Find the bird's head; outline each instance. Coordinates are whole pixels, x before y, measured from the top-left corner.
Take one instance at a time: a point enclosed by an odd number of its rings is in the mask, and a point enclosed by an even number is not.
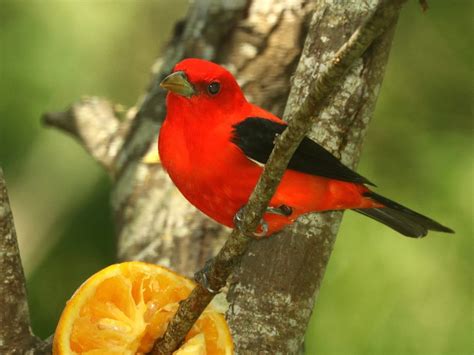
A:
[[[173,72],[160,82],[160,86],[169,91],[167,100],[168,110],[173,109],[173,106],[179,106],[192,107],[193,111],[208,110],[229,110],[247,102],[238,84],[231,73],[224,68],[214,63],[205,60],[190,58],[180,62],[174,67]]]

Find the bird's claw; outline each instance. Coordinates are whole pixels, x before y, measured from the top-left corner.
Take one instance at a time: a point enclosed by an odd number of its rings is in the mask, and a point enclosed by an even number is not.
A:
[[[261,231],[259,232],[255,231],[254,233],[253,231],[253,236],[257,238],[261,238],[266,236],[268,232],[269,229],[268,224],[264,219],[261,219],[259,226],[259,227]]]
[[[212,294],[217,294],[221,291],[220,290],[216,290],[211,287],[208,278],[207,274],[209,273],[212,260],[211,258],[210,260],[206,261],[206,262],[203,268],[194,274],[194,278],[196,282],[197,282],[209,292]]]
[[[257,239],[259,239],[266,236],[268,232],[269,228],[268,223],[263,219],[262,218],[257,229],[260,229],[260,233],[256,231],[252,233],[252,236]],[[234,224],[236,228],[240,231],[245,234],[248,234],[243,230],[242,226],[243,218],[242,213],[243,215],[243,206],[242,208],[238,210],[234,217]]]
[[[285,205],[281,205],[278,207],[270,207],[272,206],[267,207],[267,213],[269,213],[283,216],[288,217],[293,213],[293,209],[289,206]]]

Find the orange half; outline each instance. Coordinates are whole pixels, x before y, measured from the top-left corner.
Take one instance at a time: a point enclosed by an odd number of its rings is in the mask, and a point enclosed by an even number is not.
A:
[[[139,262],[127,262],[107,267],[92,276],[79,288],[68,302],[61,316],[54,336],[53,353],[58,355],[81,354],[99,355],[144,354],[151,351],[154,341],[163,335],[169,322],[178,308],[178,303],[189,295],[195,286],[194,282],[165,268],[156,265]],[[178,355],[197,354],[233,354],[233,347],[230,332],[223,315],[219,313],[209,305],[188,334],[183,345],[174,353]]]

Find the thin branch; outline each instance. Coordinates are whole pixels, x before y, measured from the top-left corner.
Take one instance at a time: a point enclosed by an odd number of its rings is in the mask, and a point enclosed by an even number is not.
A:
[[[113,106],[109,101],[93,97],[88,97],[74,104],[64,112],[59,112],[45,113],[42,118],[44,124],[64,131],[74,137],[86,150],[90,154],[112,174],[114,171],[114,160],[117,153],[123,142],[123,134],[116,134],[127,129],[129,121],[120,122],[116,116]]]
[[[223,287],[234,266],[241,258],[252,240],[249,236],[256,230],[286,168],[291,157],[298,146],[311,127],[310,112],[316,117],[325,106],[330,96],[336,90],[354,61],[362,55],[372,42],[392,25],[397,18],[401,7],[406,0],[381,1],[374,12],[366,22],[358,28],[350,38],[340,49],[329,64],[326,72],[322,73],[318,79],[311,84],[309,94],[298,111],[291,113],[286,117],[289,122],[288,127],[281,136],[276,139],[275,147],[255,188],[248,202],[243,211],[242,223],[239,229],[234,229],[226,243],[216,257],[212,259],[205,269],[198,273],[197,278],[206,281],[209,289],[199,283],[188,298],[182,302],[175,316],[170,323],[163,337],[155,343],[152,354],[170,354],[177,348],[199,316],[213,298],[215,294],[210,290],[218,290]]]
[[[9,353],[25,353],[29,350],[38,348],[42,346],[44,342],[34,336],[31,330],[29,312],[25,286],[26,284],[19,251],[16,232],[13,220],[13,217],[8,198],[6,185],[3,174],[3,170],[0,167],[0,269],[2,274],[2,278],[0,284],[0,298],[2,301],[2,310],[0,313],[0,353],[4,354]]]

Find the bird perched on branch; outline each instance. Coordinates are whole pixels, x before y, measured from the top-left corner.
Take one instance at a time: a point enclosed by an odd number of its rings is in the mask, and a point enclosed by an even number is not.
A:
[[[161,87],[167,90],[167,116],[161,128],[159,138],[159,153],[161,162],[175,184],[184,196],[201,211],[218,222],[234,228],[234,217],[247,202],[255,186],[274,145],[275,137],[285,131],[286,123],[278,117],[247,101],[233,75],[218,64],[198,59],[186,59],[177,64],[172,73],[161,82]],[[260,234],[271,234],[291,223],[299,216],[310,212],[351,209],[374,219],[409,237],[424,237],[429,230],[452,233],[452,230],[431,219],[401,205],[370,190],[367,186],[373,185],[370,181],[347,167],[321,146],[308,138],[304,138],[293,156],[262,221]]]

